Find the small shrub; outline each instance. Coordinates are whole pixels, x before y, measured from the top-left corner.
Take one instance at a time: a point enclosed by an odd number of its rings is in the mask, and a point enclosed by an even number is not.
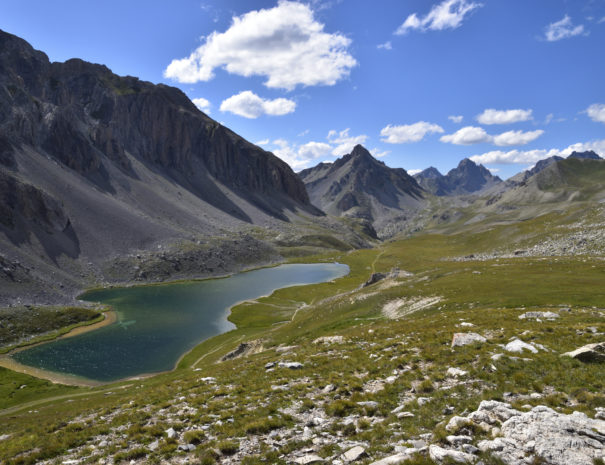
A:
[[[225,440],[220,442],[219,442],[217,446],[220,452],[225,455],[232,455],[236,453],[239,449],[239,443],[235,441],[229,440]]]
[[[114,462],[117,463],[134,460],[140,459],[146,456],[148,452],[145,448],[136,448],[131,450],[115,454],[114,458]]]
[[[184,441],[188,444],[192,444],[196,445],[201,443],[206,437],[203,431],[201,430],[191,430],[186,432],[185,432],[183,436]]]

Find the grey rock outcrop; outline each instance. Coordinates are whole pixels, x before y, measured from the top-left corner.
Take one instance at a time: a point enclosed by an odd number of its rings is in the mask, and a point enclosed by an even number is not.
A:
[[[466,333],[454,333],[452,340],[451,347],[457,347],[477,343],[481,343],[486,342],[486,338],[476,333],[472,332]]]
[[[562,354],[565,356],[568,356],[574,358],[583,362],[605,362],[605,342],[599,343],[589,344],[579,348],[573,351]]]
[[[537,457],[543,464],[556,465],[591,465],[594,460],[605,456],[605,421],[592,419],[579,412],[568,415],[558,413],[545,406],[538,406],[527,412],[518,412],[502,423],[499,436],[492,440],[481,441],[478,445],[480,450],[489,451],[508,465],[528,465],[534,463]]]

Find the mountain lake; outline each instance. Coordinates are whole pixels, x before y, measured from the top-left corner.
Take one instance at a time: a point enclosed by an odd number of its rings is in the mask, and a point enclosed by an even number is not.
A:
[[[286,287],[327,282],[349,274],[349,266],[336,263],[317,263],[313,264],[288,264],[241,273],[224,278],[89,291],[79,298],[83,300],[111,305],[118,316],[115,323],[89,332],[39,345],[15,353],[12,357],[21,364],[61,374],[105,382],[173,369],[181,356],[206,339],[234,329],[235,325],[228,320],[230,308],[240,302],[269,295],[274,291]]]

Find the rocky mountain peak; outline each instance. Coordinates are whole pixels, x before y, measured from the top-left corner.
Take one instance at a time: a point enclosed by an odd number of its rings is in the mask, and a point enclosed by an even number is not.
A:
[[[350,155],[354,158],[364,158],[362,157],[368,158],[368,157],[373,159],[372,155],[370,153],[366,148],[359,144],[357,144],[353,149]]]
[[[598,154],[593,151],[587,151],[581,152],[573,151],[572,154],[567,158],[587,159],[600,160],[602,159]]]
[[[469,158],[465,158],[459,163],[457,167],[451,170],[444,176],[435,167],[430,167],[414,176],[421,186],[426,190],[437,196],[458,195],[474,193],[491,187],[496,184],[502,182],[500,178],[492,175],[490,171],[482,165],[478,165]]]
[[[414,176],[417,180],[422,178],[427,179],[435,179],[443,177],[443,175],[439,172],[437,168],[431,166],[431,167],[427,168]]]

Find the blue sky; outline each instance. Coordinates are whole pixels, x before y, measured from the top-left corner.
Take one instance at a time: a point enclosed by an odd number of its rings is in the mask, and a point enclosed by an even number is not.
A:
[[[279,155],[297,170],[347,154],[355,143],[361,143],[390,166],[418,170],[433,165],[444,173],[469,156],[506,178],[548,156],[569,154],[573,150],[593,149],[605,155],[605,0],[352,0],[270,1],[214,0],[88,2],[68,0],[46,1],[2,0],[0,28],[23,38],[58,62],[74,57],[108,65],[115,73],[178,86],[209,115],[248,139]]]

